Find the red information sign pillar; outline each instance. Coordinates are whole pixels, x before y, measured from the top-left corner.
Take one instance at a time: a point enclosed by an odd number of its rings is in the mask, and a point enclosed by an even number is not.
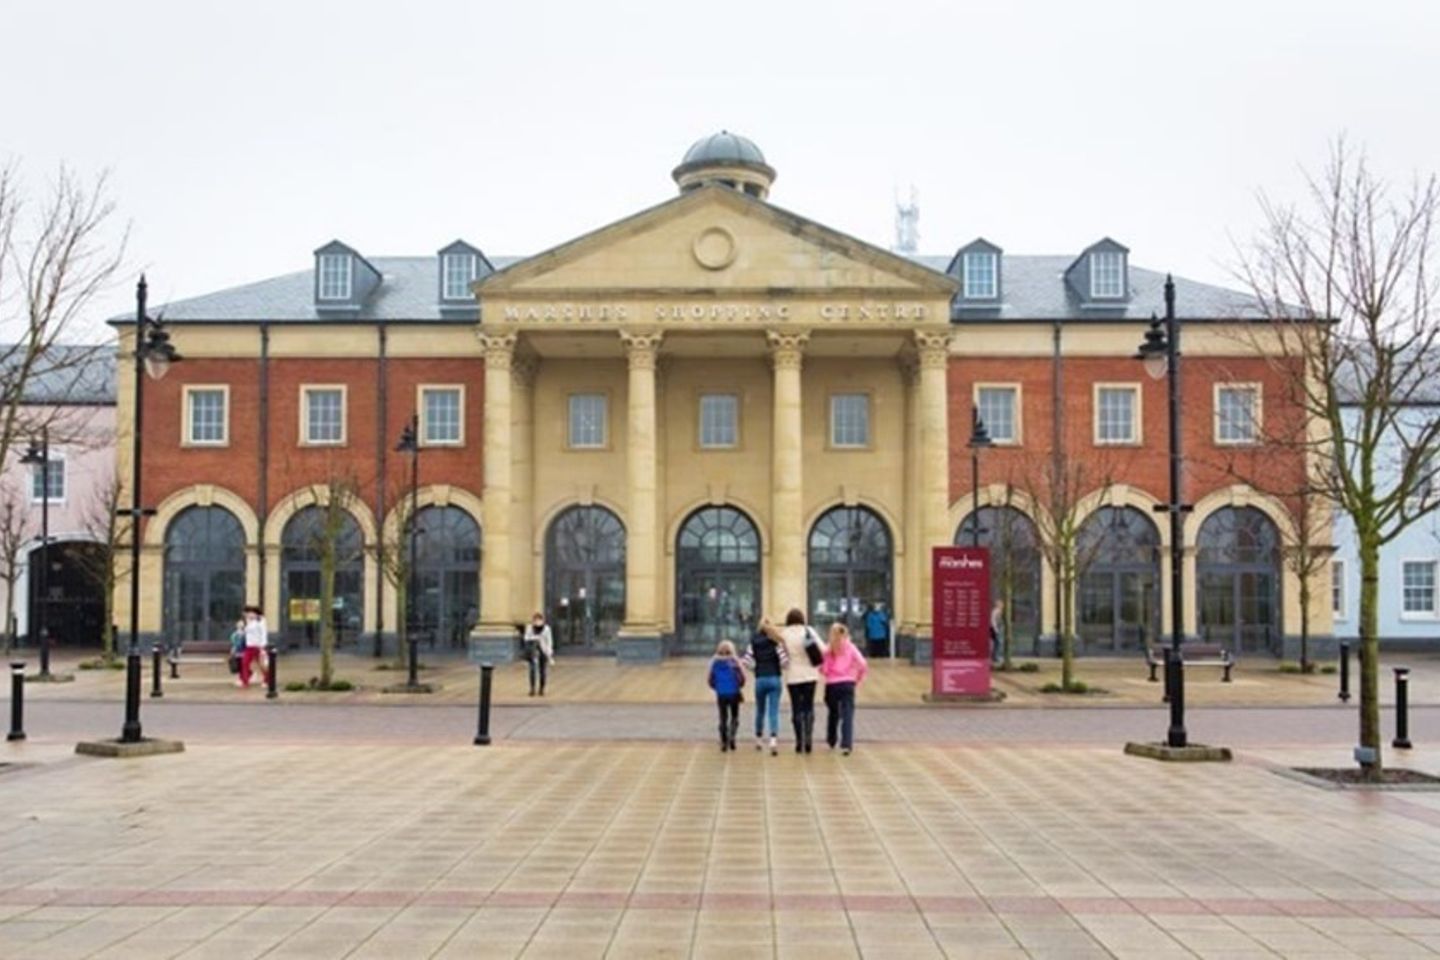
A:
[[[987,548],[933,547],[932,560],[932,620],[933,626],[932,695],[988,697],[991,693],[989,617],[990,556]]]

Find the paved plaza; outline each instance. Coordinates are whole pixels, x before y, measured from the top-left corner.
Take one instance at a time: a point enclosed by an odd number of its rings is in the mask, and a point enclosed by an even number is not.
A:
[[[593,692],[533,700],[513,696],[518,668],[503,669],[492,747],[473,747],[475,678],[456,665],[442,697],[429,702],[361,693],[346,701],[288,694],[273,702],[216,681],[209,695],[175,684],[142,707],[147,734],[184,738],[186,753],[124,762],[74,757],[76,739],[116,734],[122,714],[114,675],[32,691],[28,741],[0,746],[0,899],[0,958],[163,957],[890,957],[1398,957],[1440,954],[1440,794],[1322,790],[1276,773],[1280,767],[1347,763],[1355,712],[1335,705],[1199,706],[1189,714],[1194,737],[1236,747],[1235,764],[1171,766],[1122,756],[1123,740],[1159,737],[1166,714],[1153,700],[1098,708],[940,707],[862,699],[859,749],[851,756],[718,751],[709,706],[688,694],[640,704],[598,695],[643,682],[608,665],[569,664]],[[1419,706],[1410,719],[1416,749],[1390,762],[1440,772],[1440,707]],[[637,669],[663,689],[679,689],[683,665]],[[909,683],[898,668],[876,692]]]

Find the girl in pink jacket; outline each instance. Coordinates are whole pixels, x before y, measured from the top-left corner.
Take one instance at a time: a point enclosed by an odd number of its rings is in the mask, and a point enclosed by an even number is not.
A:
[[[827,651],[819,671],[825,680],[825,699],[827,707],[827,742],[831,751],[836,748],[838,731],[842,753],[848,757],[853,748],[853,736],[856,686],[864,680],[868,670],[867,660],[852,641],[847,627],[842,623],[836,622],[830,627]]]

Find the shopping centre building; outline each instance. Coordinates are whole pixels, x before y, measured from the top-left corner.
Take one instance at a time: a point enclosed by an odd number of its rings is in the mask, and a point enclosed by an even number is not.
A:
[[[1059,512],[1077,519],[1083,572],[1075,603],[1083,651],[1132,650],[1158,630],[1170,603],[1168,526],[1154,508],[1166,499],[1166,391],[1134,357],[1152,313],[1163,310],[1164,274],[1132,265],[1127,247],[1105,236],[1065,256],[1017,256],[986,240],[966,238],[943,256],[896,255],[771,204],[775,172],[750,140],[723,132],[696,142],[673,172],[679,195],[531,257],[503,258],[460,240],[424,257],[371,257],[336,240],[315,250],[313,268],[158,307],[183,360],[145,391],[144,500],[157,511],[143,525],[141,632],[190,641],[225,636],[242,602],[259,603],[290,643],[312,643],[319,616],[329,615],[362,651],[393,642],[399,611],[383,553],[403,548],[412,456],[395,448],[412,416],[419,427],[415,621],[437,647],[504,653],[519,622],[547,610],[562,647],[638,659],[711,650],[719,638],[743,639],[759,617],[801,607],[821,622],[884,610],[900,654],[928,654],[930,547],[970,538],[972,410],[978,410],[995,445],[979,455],[979,538],[1003,550],[1011,579],[1018,650],[1047,650],[1057,629],[1058,590],[1043,554]],[[1245,295],[1176,277],[1177,311],[1185,326],[1182,404],[1186,455],[1185,627],[1245,650],[1279,652],[1299,627],[1298,587],[1282,560],[1294,525],[1281,492],[1295,487],[1299,456],[1262,445],[1268,426],[1294,415]],[[347,512],[333,610],[319,610],[318,505],[344,493]],[[120,476],[127,477],[133,407],[133,318],[120,318]],[[1310,629],[1329,635],[1328,584],[1318,587]]]

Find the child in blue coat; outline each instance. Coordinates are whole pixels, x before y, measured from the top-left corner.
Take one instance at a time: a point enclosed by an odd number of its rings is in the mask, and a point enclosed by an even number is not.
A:
[[[737,657],[734,645],[726,639],[718,644],[716,653],[709,666],[708,685],[715,692],[719,717],[719,732],[722,752],[735,750],[739,723],[739,705],[742,700],[742,691],[745,681],[745,674]]]

